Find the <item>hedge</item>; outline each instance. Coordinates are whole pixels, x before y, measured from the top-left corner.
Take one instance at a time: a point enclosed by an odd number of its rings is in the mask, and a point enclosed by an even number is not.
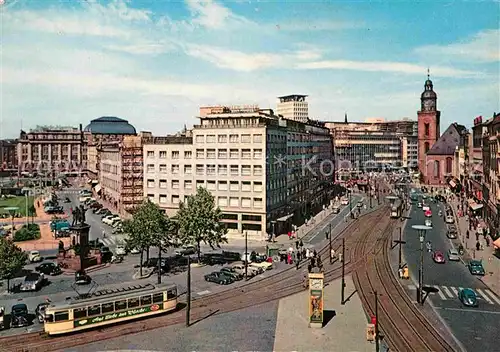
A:
[[[29,225],[25,225],[20,229],[14,233],[13,240],[16,242],[32,240],[40,238],[40,228],[38,224],[27,224]]]

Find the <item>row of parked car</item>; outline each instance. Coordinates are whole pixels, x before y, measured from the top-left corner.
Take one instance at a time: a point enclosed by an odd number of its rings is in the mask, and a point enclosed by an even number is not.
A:
[[[205,281],[209,282],[213,282],[222,285],[226,285],[234,283],[236,281],[242,280],[245,276],[245,271],[248,278],[252,278],[263,273],[267,270],[271,270],[273,268],[273,264],[270,262],[259,262],[261,263],[254,262],[248,263],[245,270],[245,262],[237,262],[226,266],[222,268],[218,271],[213,272],[204,276]]]

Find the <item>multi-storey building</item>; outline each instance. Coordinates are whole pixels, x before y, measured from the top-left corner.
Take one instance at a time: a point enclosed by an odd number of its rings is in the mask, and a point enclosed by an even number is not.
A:
[[[483,135],[487,132],[487,128],[483,124],[483,120],[482,116],[479,116],[474,119],[474,123],[472,129],[472,137],[471,139],[472,145],[470,149],[468,171],[469,169],[468,181],[466,185],[466,189],[478,204],[481,205],[483,200],[483,185],[484,181],[483,162]]]
[[[26,172],[27,173],[37,172],[54,176],[59,173],[65,173],[71,175],[78,175],[87,168],[86,164],[87,160],[87,145],[81,124],[79,128],[63,127],[50,127],[44,126],[28,131],[30,132],[21,131],[17,146],[18,164],[18,169],[20,173]]]
[[[17,171],[18,166],[17,157],[17,141],[12,139],[5,139],[0,141],[0,167],[2,171]]]
[[[151,138],[151,134],[146,132],[142,132],[137,136],[124,136],[121,141],[113,144],[108,143],[100,149],[99,183],[95,186],[95,190],[98,194],[121,214],[131,213],[144,199],[143,192],[143,141]]]
[[[279,102],[277,105],[277,114],[283,116],[285,119],[297,121],[304,123],[308,122],[309,116],[308,102],[306,100],[307,95],[291,95],[279,97]]]
[[[194,193],[198,187],[206,187],[214,196],[217,204],[223,212],[223,221],[232,235],[246,233],[250,236],[263,237],[267,234],[280,233],[288,228],[294,221],[298,222],[325,193],[329,176],[322,175],[319,171],[321,161],[331,155],[332,145],[328,130],[316,123],[305,124],[280,118],[270,110],[262,110],[255,107],[213,107],[202,107],[200,111],[200,124],[194,126],[189,135],[160,137],[153,138],[144,144],[144,194],[166,211],[167,215],[174,215],[178,209],[179,203]],[[308,167],[300,167],[304,161],[310,161]]]
[[[326,126],[330,129],[333,136],[335,151],[335,157],[338,169],[380,169],[387,166],[396,167],[414,168],[417,163],[417,122],[408,119],[404,119],[399,121],[385,121],[379,118],[375,121],[363,122],[347,122],[347,116],[344,122],[327,122]]]

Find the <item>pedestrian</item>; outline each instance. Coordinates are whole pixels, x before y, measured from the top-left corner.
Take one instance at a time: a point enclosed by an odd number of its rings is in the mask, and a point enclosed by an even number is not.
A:
[[[103,229],[102,236],[104,238],[106,238],[106,233]]]
[[[485,238],[486,246],[488,247],[490,242],[488,237]]]
[[[310,274],[312,270],[312,266],[310,262],[308,265],[308,271]]]
[[[311,259],[311,266],[314,267],[316,266],[316,258],[314,257],[312,258]]]
[[[296,270],[299,270],[300,260],[301,259],[297,259],[295,262],[296,266]]]
[[[476,241],[479,241],[479,233],[476,232]]]
[[[466,233],[466,239],[469,239],[469,230],[467,230]]]
[[[302,258],[302,253],[299,251],[297,251],[297,261],[300,261]]]
[[[310,251],[308,247],[306,250],[306,253],[305,258],[309,258],[310,256]]]
[[[313,257],[317,258],[315,257],[317,257],[317,252],[315,249],[313,252]]]
[[[479,251],[481,246],[479,241],[477,241],[476,244],[476,250]]]
[[[288,237],[290,241],[291,239],[291,231],[288,231]]]
[[[299,243],[297,240],[295,244],[296,244],[296,248],[298,251],[299,247]]]
[[[335,257],[335,249],[332,248],[330,252],[330,262],[332,263],[334,261]]]
[[[302,247],[304,246],[302,240],[302,238],[299,243],[299,246]]]

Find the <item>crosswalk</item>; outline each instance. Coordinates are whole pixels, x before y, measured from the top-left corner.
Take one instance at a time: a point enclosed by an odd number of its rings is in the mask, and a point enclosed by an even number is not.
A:
[[[105,237],[107,238],[100,239],[100,243],[101,241],[105,246],[109,247],[113,246],[117,244],[117,241],[112,237]]]
[[[430,294],[435,297],[439,297],[440,300],[452,300],[458,298],[458,294],[462,287],[446,286],[434,285],[429,286],[438,290],[438,292],[434,294]],[[472,288],[476,293],[479,299],[489,304],[498,305],[500,306],[500,299],[494,292],[489,289]],[[408,289],[412,290],[416,290],[416,285],[407,285]]]
[[[62,195],[63,194],[79,194],[80,191],[78,190],[65,190],[61,191],[56,191],[56,194]]]

